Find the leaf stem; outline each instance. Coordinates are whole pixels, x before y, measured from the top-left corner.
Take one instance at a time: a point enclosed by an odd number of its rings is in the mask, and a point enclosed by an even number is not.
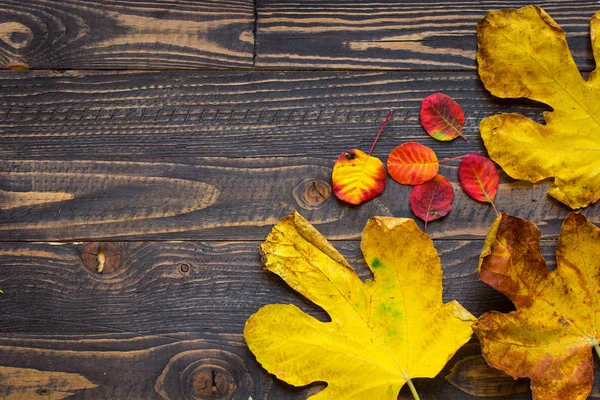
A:
[[[414,399],[415,400],[420,400],[420,398],[410,378],[409,380],[408,378],[407,383]],[[600,351],[600,349],[596,350],[599,351]]]
[[[599,357],[600,357],[600,346],[599,344],[595,344],[594,347],[595,350]]]
[[[493,201],[490,201],[490,203],[492,206],[496,214],[497,217],[499,215],[499,213]],[[598,348],[597,351],[600,351],[600,348]],[[599,355],[600,357],[600,352]]]
[[[475,153],[471,153],[467,154],[459,156],[448,158],[446,158],[439,160],[438,159],[438,163],[455,160],[464,158],[465,157],[469,155],[473,154]]]
[[[368,153],[369,157],[371,155],[374,148],[381,134],[389,119],[393,113],[393,109],[390,109],[390,110],[387,115],[387,116],[382,124],[376,137]]]

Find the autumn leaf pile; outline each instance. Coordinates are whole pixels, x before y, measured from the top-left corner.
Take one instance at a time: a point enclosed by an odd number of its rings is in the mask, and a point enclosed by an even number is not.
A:
[[[475,333],[480,342],[482,354],[488,364],[515,378],[529,378],[535,400],[584,400],[590,394],[594,377],[593,352],[600,353],[600,229],[579,213],[571,213],[563,223],[556,251],[557,267],[550,272],[540,250],[541,233],[532,222],[503,213],[498,214],[485,240],[478,264],[478,278],[506,296],[517,308],[508,314],[490,310],[476,319],[456,301],[442,303],[442,265],[431,240],[410,218],[374,217],[367,222],[361,237],[361,251],[374,278],[363,282],[340,253],[306,220],[295,211],[276,225],[260,248],[266,269],[280,276],[290,287],[326,311],[332,321],[321,322],[292,305],[267,305],[249,318],[243,332],[249,347],[263,367],[291,385],[302,386],[314,382],[326,382],[328,386],[312,399],[396,399],[401,388],[407,384],[415,399],[420,399],[411,379],[435,377],[453,355]],[[479,128],[489,156],[514,178],[534,182],[547,178],[555,178],[549,194],[571,208],[584,207],[600,199],[600,100],[594,71],[587,82],[582,79],[569,52],[563,30],[538,6],[489,12],[479,24],[479,73],[486,88],[495,96],[513,98],[524,97],[549,104],[554,110],[545,114],[545,126],[517,114],[499,114],[484,119]],[[398,145],[388,156],[386,171],[381,161],[369,154],[354,148],[341,154],[333,169],[334,194],[343,200],[356,205],[373,198],[384,190],[387,173],[398,183],[413,186],[410,202],[412,212],[426,222],[450,212],[453,195],[452,185],[438,171],[440,161],[431,149],[414,141]],[[456,102],[440,93],[423,100],[420,119],[428,134],[439,141],[463,137],[464,114]],[[477,153],[463,156],[457,174],[460,185],[472,199],[493,204],[498,182],[497,168],[491,160]],[[600,60],[600,46],[595,39],[599,21],[595,15],[591,23],[593,55]],[[436,215],[430,214],[434,203]]]
[[[478,201],[491,203],[495,210],[494,199],[499,183],[498,169],[488,158],[475,153],[464,156],[440,160],[431,148],[416,142],[405,142],[392,150],[388,156],[386,166],[389,174],[397,183],[414,186],[409,199],[410,208],[415,216],[425,221],[425,230],[428,222],[444,217],[451,211],[454,198],[454,190],[449,180],[438,172],[440,163],[462,158],[458,172],[459,182],[464,191],[472,198]],[[332,185],[334,194],[342,201],[357,205],[376,197],[383,192],[386,182],[386,172],[382,162],[371,154],[377,140],[392,113],[390,110],[368,154],[357,149],[353,149],[343,152],[335,163],[332,173]],[[426,97],[422,102],[420,114],[422,126],[431,137],[440,141],[449,141],[459,137],[463,138],[464,114],[462,108],[450,97],[440,92]]]

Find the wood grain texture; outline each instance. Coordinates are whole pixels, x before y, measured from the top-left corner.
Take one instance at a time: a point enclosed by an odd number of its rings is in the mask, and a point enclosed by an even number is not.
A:
[[[478,127],[482,118],[501,112],[519,112],[537,121],[542,121],[542,111],[550,109],[532,101],[511,101],[494,98],[485,90],[475,72],[229,72],[162,71],[158,72],[92,72],[6,71],[0,75],[0,159],[31,159],[153,161],[194,159],[198,157],[325,157],[335,160],[342,151],[355,147],[367,150],[390,108],[395,110],[373,153],[382,158],[404,141],[417,141],[432,147],[441,158],[483,150]],[[440,91],[456,99],[465,112],[465,141],[441,143],[430,138],[421,126],[418,114],[423,97]]]
[[[276,276],[260,269],[258,246],[275,223],[295,207],[321,230],[356,268],[363,279],[369,277],[356,240],[371,215],[412,216],[407,205],[410,189],[389,181],[383,196],[360,207],[350,207],[331,197],[330,178],[332,163],[342,151],[355,147],[366,150],[390,107],[396,111],[373,154],[383,159],[396,146],[411,139],[432,147],[441,159],[484,150],[477,128],[481,119],[497,112],[519,112],[539,122],[545,107],[535,103],[494,99],[484,90],[475,72],[476,22],[490,9],[527,4],[522,1],[447,2],[239,0],[178,1],[96,0],[4,0],[0,6],[0,69],[50,68],[62,71],[0,71],[0,290],[0,397],[11,399],[189,399],[208,398],[301,400],[324,386],[293,388],[268,375],[249,352],[241,335],[246,319],[266,303],[291,303],[324,321],[324,312],[295,293]],[[476,266],[483,238],[495,216],[489,207],[471,200],[459,189],[456,171],[459,162],[450,162],[440,169],[454,184],[456,198],[453,211],[442,221],[428,225],[444,266],[444,300],[456,299],[476,315],[492,309],[513,310],[507,299],[477,279]],[[414,382],[423,399],[530,399],[527,381],[514,382],[484,364],[474,340],[458,352],[436,379]],[[552,267],[556,235],[568,210],[545,195],[549,182],[533,185],[516,182],[502,174],[497,208],[538,222],[543,233],[542,251]],[[436,143],[423,132],[417,115],[422,97],[437,91],[453,96],[465,110],[467,142]],[[587,72],[593,68],[587,23],[597,8],[596,3],[551,1],[542,5],[565,28],[578,65]],[[270,69],[413,69],[409,72],[172,71],[176,69],[255,68]],[[600,223],[600,205],[583,210],[592,221]],[[70,71],[66,69],[93,69],[122,71]],[[399,399],[412,398],[406,387]],[[597,383],[591,397],[600,397]]]
[[[69,69],[140,69],[245,68],[257,67],[272,69],[298,68],[343,69],[475,69],[476,23],[488,10],[511,6],[520,7],[529,4],[524,1],[499,2],[487,0],[474,4],[467,2],[400,2],[388,0],[376,2],[324,1],[258,0],[255,8],[253,0],[170,1],[115,1],[80,0],[59,3],[48,0],[5,0],[0,7],[0,68]],[[580,1],[575,4],[551,0],[542,6],[566,29],[576,61],[585,71],[592,68],[588,21],[598,8],[593,1]]]
[[[0,68],[69,69],[98,69],[229,68],[252,67],[254,52],[254,8],[252,0],[210,0],[204,1],[182,0],[119,1],[77,0],[60,2],[45,0],[3,0],[0,6]]]
[[[258,0],[257,53],[256,66],[264,68],[357,69],[472,70],[476,68],[475,56],[477,48],[476,25],[488,10],[529,5],[531,1],[515,0],[506,1],[484,0],[475,2],[461,1],[406,1],[384,0],[379,1],[319,0],[302,1],[292,0]],[[597,1],[546,1],[541,5],[565,30],[576,61],[584,70],[594,69],[589,34],[589,21],[598,9]]]
[[[332,164],[341,152],[354,147],[367,149],[390,106],[396,110],[373,154],[384,160],[393,147],[412,139],[432,147],[441,159],[485,150],[478,133],[479,119],[497,112],[517,111],[539,121],[543,108],[531,102],[516,103],[493,99],[485,93],[474,73],[407,73],[385,72],[341,73],[235,73],[231,72],[61,73],[13,71],[0,75],[0,160],[0,240],[85,240],[144,239],[262,240],[273,224],[296,207],[331,239],[357,239],[367,219],[374,215],[411,216],[408,200],[411,188],[389,180],[384,195],[359,207],[351,207],[332,197],[329,187]],[[535,185],[514,181],[503,174],[496,204],[499,210],[536,221],[546,237],[556,237],[569,210],[546,195],[549,181]],[[452,213],[442,221],[430,224],[428,232],[436,238],[483,238],[495,216],[490,206],[474,202],[459,189],[456,173],[458,161],[443,163],[440,171],[454,183],[456,196]],[[428,137],[417,118],[420,102],[425,95],[439,90],[456,98],[465,111],[467,142],[439,143]],[[593,222],[600,222],[599,205],[582,210]]]
[[[489,366],[481,355],[479,343],[472,341],[463,347],[456,355],[450,368],[446,367],[444,372],[451,371],[445,375],[445,381],[462,390],[462,399],[531,399],[532,395],[529,386],[529,379],[520,379],[516,380],[500,371]],[[600,399],[600,383],[596,378],[588,399]],[[596,356],[594,362],[594,370],[598,371],[600,367],[600,362]]]
[[[24,368],[4,367],[0,367],[0,394],[4,400],[37,399],[42,399],[57,400],[66,398],[73,395],[80,390],[90,389],[98,387],[80,374],[50,371],[42,371],[30,368]],[[52,392],[47,388],[52,387]]]
[[[0,286],[5,292],[0,298],[0,378],[8,382],[0,394],[24,390],[22,385],[9,378],[18,372],[33,379],[27,393],[63,398],[74,392],[76,398],[111,399],[184,399],[200,398],[197,392],[208,388],[232,394],[232,399],[282,399],[303,398],[319,389],[319,385],[296,389],[275,380],[264,371],[249,352],[241,335],[246,319],[263,305],[271,303],[292,303],[323,321],[327,318],[324,312],[286,286],[277,276],[261,269],[258,251],[259,242],[156,242],[152,243],[112,242],[121,259],[111,272],[98,273],[85,259],[90,243],[2,243],[0,249]],[[482,241],[435,241],[444,269],[444,300],[457,299],[476,315],[491,309],[506,311],[513,309],[506,298],[478,280],[476,270]],[[498,398],[525,399],[529,394],[518,385],[509,391],[506,379],[501,374],[491,383],[481,378],[488,372],[472,359],[479,354],[478,345],[474,342],[460,351],[436,379],[415,382],[424,399],[471,399],[457,387],[479,393],[502,389]],[[370,277],[356,241],[343,241],[333,243],[364,279]],[[553,266],[554,241],[543,241],[543,253]],[[481,379],[466,387],[465,376]],[[207,371],[215,371],[216,378],[207,379]],[[410,399],[409,391],[403,391],[402,399]],[[61,380],[48,380],[49,376],[60,376]],[[452,373],[452,380],[444,379]]]
[[[248,351],[241,335],[212,335],[178,332],[163,334],[134,335],[123,334],[38,335],[24,334],[3,336],[0,340],[0,356],[3,360],[0,376],[10,378],[18,374],[32,380],[25,389],[26,381],[5,380],[0,392],[4,399],[51,400],[73,399],[184,400],[204,399],[261,400],[303,400],[323,389],[325,385],[317,383],[304,387],[292,387],[267,374]],[[479,348],[478,344],[470,343],[458,352],[435,379],[415,379],[414,383],[421,397],[430,400],[473,400],[482,398],[481,393],[489,400],[524,400],[532,398],[525,380],[514,383],[510,377],[501,375],[479,387],[472,383],[470,388],[476,387],[474,395],[467,394],[456,386],[464,376],[457,377],[453,368],[475,380],[484,378],[490,373],[475,362]],[[398,400],[413,399],[406,386],[399,395]],[[589,398],[599,398],[597,385]],[[446,380],[445,376],[452,376],[453,381]]]
[[[89,263],[84,254],[91,251],[86,243],[51,244],[47,243],[2,243],[0,251],[0,287],[5,293],[0,299],[2,318],[0,332],[26,332],[40,334],[115,333],[166,333],[174,331],[238,334],[242,332],[244,321],[262,305],[269,303],[293,303],[323,319],[324,313],[287,287],[276,275],[262,270],[259,252],[259,242],[111,242],[120,258],[112,271],[97,272],[95,263]],[[456,241],[440,240],[435,243],[444,267],[445,302],[456,298],[476,316],[492,308],[507,311],[512,309],[503,296],[478,280],[476,272],[482,241]],[[357,241],[335,241],[335,245],[364,278],[369,276]],[[550,263],[554,262],[553,241],[544,242],[544,253]]]
[[[348,205],[336,199],[330,191],[331,160],[312,158],[237,160],[203,158],[195,164],[91,161],[32,161],[22,160],[0,161],[0,203],[8,203],[0,209],[0,239],[5,240],[50,241],[131,239],[140,240],[236,240],[262,240],[280,218],[297,209],[329,238],[338,240],[358,238],[368,218],[374,215],[412,217],[409,207],[410,187],[390,182],[381,196],[359,207]],[[503,174],[495,203],[498,209],[537,222],[545,237],[556,237],[569,210],[547,197],[548,183],[534,185],[512,181]],[[441,173],[451,179],[455,194],[452,212],[443,219],[428,225],[427,231],[433,238],[484,238],[495,216],[492,206],[474,202],[459,188],[456,165],[442,167]],[[598,204],[581,211],[594,222],[599,223]],[[315,185],[327,188],[328,192],[315,190]]]

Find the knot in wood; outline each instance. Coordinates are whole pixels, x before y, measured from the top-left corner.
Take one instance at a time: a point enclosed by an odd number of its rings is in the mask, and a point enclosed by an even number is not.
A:
[[[12,21],[8,22],[0,23],[0,39],[5,43],[15,49],[19,49],[23,48],[27,46],[32,42],[33,38],[33,33],[30,28],[18,22]]]
[[[313,210],[321,208],[325,205],[326,200],[330,198],[331,194],[331,188],[329,184],[323,180],[310,178],[311,179],[306,179],[296,186],[293,191],[293,195],[299,206],[306,210]]]
[[[201,349],[185,351],[171,358],[156,382],[155,387],[156,392],[165,400],[247,400],[254,392],[254,383],[246,365],[239,356],[228,351],[217,349]]]
[[[117,246],[111,243],[92,242],[85,245],[83,250],[82,259],[83,263],[87,268],[96,273],[107,274],[114,272],[118,267],[120,263],[120,254]]]
[[[232,375],[226,370],[219,366],[213,365],[201,365],[194,369],[190,374],[188,380],[188,390],[194,399],[228,399],[235,392],[236,384]]]

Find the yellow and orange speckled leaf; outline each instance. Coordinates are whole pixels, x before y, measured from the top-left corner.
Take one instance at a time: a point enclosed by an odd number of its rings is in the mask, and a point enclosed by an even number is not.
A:
[[[573,209],[584,207],[600,200],[600,74],[597,69],[591,73],[587,82],[583,79],[569,50],[564,32],[544,10],[537,6],[530,6],[519,9],[507,9],[489,12],[478,24],[478,54],[479,74],[484,85],[493,95],[503,98],[527,98],[544,103],[552,107],[553,111],[544,113],[545,124],[538,123],[518,114],[500,114],[483,119],[480,125],[481,134],[491,159],[495,161],[513,178],[534,182],[553,177],[555,182],[549,191],[550,195]],[[596,40],[600,31],[600,12],[591,19],[592,49],[598,66],[600,64],[600,41]]]
[[[377,158],[369,155],[357,149],[352,149],[341,154],[334,165],[332,175],[332,189],[336,197],[348,203],[357,205],[369,200],[379,195],[385,189],[386,176],[386,172],[381,161]]]
[[[322,322],[306,314],[294,305],[267,305],[250,317],[245,326],[244,335],[250,349],[265,369],[292,385],[300,386],[319,381],[327,382],[327,388],[310,398],[322,400],[371,399],[396,400],[401,387],[406,383],[417,396],[411,378],[435,377],[451,357],[471,336],[474,317],[455,301],[444,304],[442,300],[442,271],[439,258],[430,238],[420,230],[411,218],[372,217],[362,232],[361,249],[374,278],[363,282],[344,258],[309,222],[295,212],[276,225],[261,247],[266,269],[277,274],[292,288],[325,310],[331,318],[331,322]]]
[[[517,311],[506,314],[492,311],[481,316],[474,329],[482,344],[482,352],[488,363],[516,378],[527,377],[531,379],[531,389],[536,400],[585,400],[591,390],[594,377],[593,368],[593,348],[600,354],[599,340],[600,308],[600,229],[591,223],[582,214],[572,213],[564,222],[558,242],[556,253],[557,268],[550,272],[540,252],[540,233],[534,224],[502,213],[495,221],[486,239],[480,260],[479,275],[482,280],[507,296],[515,304]]]

